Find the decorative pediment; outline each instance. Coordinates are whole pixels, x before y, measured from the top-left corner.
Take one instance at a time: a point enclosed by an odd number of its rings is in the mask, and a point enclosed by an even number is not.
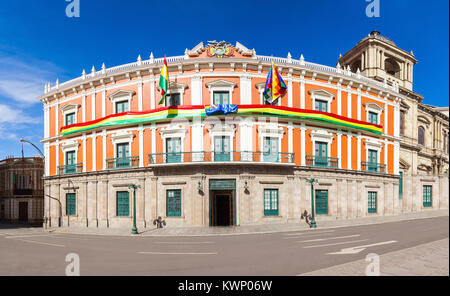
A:
[[[132,140],[135,136],[131,131],[127,132],[119,132],[111,136],[111,141],[114,143],[131,142]]]
[[[400,103],[400,108],[404,110],[409,110],[410,108],[410,107],[406,102],[405,104],[404,100],[401,100]]]
[[[70,111],[74,111],[79,110],[77,109],[81,106],[78,104],[71,103],[64,105],[61,109],[60,107],[60,112],[64,113]]]
[[[420,171],[430,173],[432,171],[432,167],[430,166],[428,166],[424,164],[420,164],[417,166],[417,170]]]
[[[379,105],[375,103],[364,103],[366,104],[362,104],[366,107],[366,109],[377,112],[378,113],[383,111],[383,107],[382,107]]]
[[[184,138],[185,134],[187,133],[187,129],[183,126],[177,125],[172,125],[161,129],[159,132],[161,136],[163,139],[168,138],[177,137]]]
[[[187,84],[178,82],[170,81],[168,87],[169,91],[177,91],[184,92],[184,91],[188,86]],[[160,90],[159,81],[158,84],[157,89]]]
[[[308,93],[313,96],[319,97],[323,97],[327,98],[332,99],[336,96],[334,94],[324,89],[315,89],[313,90],[309,90]]]
[[[263,126],[260,126],[258,129],[258,133],[263,136],[277,137],[281,136],[285,133],[284,128],[273,125],[267,125]]]
[[[236,87],[236,83],[222,79],[217,79],[219,80],[216,80],[209,82],[205,84],[208,88],[217,87],[235,88]]]
[[[431,121],[426,117],[422,115],[418,115],[418,121],[425,124],[426,126],[427,124],[427,126],[431,124]]]
[[[132,97],[135,93],[135,91],[131,90],[118,90],[116,91],[110,95],[109,94],[109,98],[112,100],[121,97],[127,97],[132,98]]]
[[[324,130],[314,130],[310,132],[310,135],[312,142],[319,141],[323,141],[331,144],[331,141],[332,143],[334,137],[333,134],[328,132]]]
[[[245,46],[238,42],[236,42],[236,47],[235,45],[236,51],[237,51],[244,56],[256,56],[256,54],[254,50],[251,50],[245,47]]]
[[[77,151],[79,146],[79,142],[78,141],[70,140],[61,144],[61,147],[64,153],[67,151],[73,151],[71,150]]]
[[[410,167],[409,163],[401,158],[400,157],[399,164],[400,169],[407,170],[410,168]]]

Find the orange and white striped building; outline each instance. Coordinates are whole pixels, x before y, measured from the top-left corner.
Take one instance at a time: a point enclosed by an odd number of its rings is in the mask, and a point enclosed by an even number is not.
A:
[[[70,81],[48,85],[40,99],[44,105],[45,193],[52,197],[45,200],[45,216],[50,226],[131,227],[133,211],[133,194],[128,185],[141,185],[136,191],[136,216],[139,227],[154,227],[152,221],[161,215],[169,226],[205,226],[300,222],[301,213],[311,210],[311,190],[306,178],[315,178],[319,181],[314,185],[317,220],[395,214],[401,211],[399,196],[399,173],[400,101],[402,97],[397,84],[377,81],[340,66],[330,67],[293,58],[290,54],[285,58],[262,56],[237,42],[235,46],[222,42],[206,44],[201,43],[181,56],[168,57],[169,91],[165,106],[160,104],[159,76],[163,59],[153,57],[124,65],[92,71]],[[264,85],[272,60],[288,86],[285,94],[271,105],[263,100]],[[212,104],[232,104],[238,106],[238,111],[228,114],[206,115],[205,109]]]

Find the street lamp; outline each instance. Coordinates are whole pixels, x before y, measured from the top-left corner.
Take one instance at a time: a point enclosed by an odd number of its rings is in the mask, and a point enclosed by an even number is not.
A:
[[[21,140],[20,138],[20,142],[24,143],[25,142],[31,144],[37,151],[38,149],[38,151],[43,158],[45,158],[44,155],[40,149],[34,144],[33,143],[22,138]]]
[[[128,186],[129,189],[133,189],[134,192],[133,197],[133,225],[131,233],[134,234],[138,234],[136,224],[136,189],[138,189],[142,186],[138,185],[135,185],[133,184]]]
[[[310,224],[310,228],[316,228],[317,226],[315,221],[315,217],[314,200],[314,191],[313,189],[314,183],[318,183],[318,180],[313,178],[309,179],[306,179],[306,183],[307,182],[311,184],[311,206],[312,216]]]

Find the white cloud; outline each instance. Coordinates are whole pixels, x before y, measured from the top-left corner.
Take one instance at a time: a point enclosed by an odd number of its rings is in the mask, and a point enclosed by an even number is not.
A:
[[[5,128],[5,123],[8,123],[14,125],[18,124],[31,123],[39,123],[40,119],[30,117],[23,113],[20,109],[16,109],[7,105],[0,104],[0,124],[2,124],[1,128]]]

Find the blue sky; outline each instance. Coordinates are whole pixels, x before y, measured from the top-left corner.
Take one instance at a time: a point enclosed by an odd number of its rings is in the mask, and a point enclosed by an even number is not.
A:
[[[109,67],[135,61],[139,54],[146,60],[152,51],[156,57],[182,55],[186,48],[192,48],[201,41],[214,40],[225,40],[235,44],[236,40],[250,48],[254,48],[257,54],[286,57],[289,51],[297,60],[302,53],[307,61],[334,66],[340,53],[344,54],[375,28],[391,39],[401,48],[409,52],[413,50],[418,62],[414,70],[414,90],[425,97],[425,103],[441,106],[448,106],[449,94],[448,80],[449,72],[449,1],[380,0],[380,18],[368,18],[365,13],[366,6],[370,3],[363,0],[267,1],[216,1],[80,0],[80,18],[68,18],[65,13],[66,7],[69,3],[64,0],[2,0],[0,7],[0,159],[10,155],[21,156],[20,138],[25,138],[37,144],[43,136],[43,117],[42,104],[35,98],[42,93],[46,82],[54,84],[57,78],[62,82],[79,76],[84,68],[89,73],[93,65],[99,70],[103,62]],[[30,145],[24,145],[24,152],[29,156],[37,154]]]

